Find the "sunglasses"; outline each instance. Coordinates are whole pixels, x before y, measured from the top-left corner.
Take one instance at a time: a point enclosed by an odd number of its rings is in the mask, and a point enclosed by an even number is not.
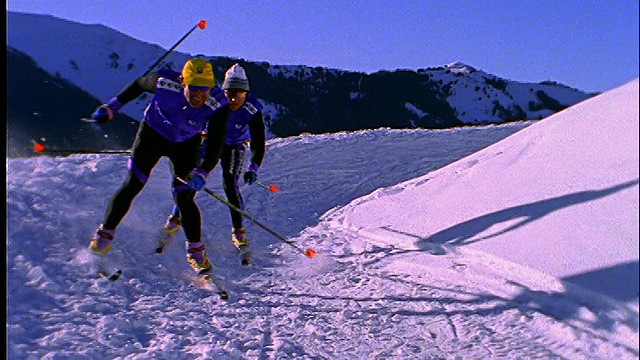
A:
[[[201,86],[189,85],[188,86],[189,91],[193,92],[198,91],[206,92],[210,91],[210,88],[205,86]]]
[[[226,95],[229,97],[242,97],[246,95],[247,93],[247,91],[242,90],[230,89],[226,89],[228,90],[224,90],[225,95]]]

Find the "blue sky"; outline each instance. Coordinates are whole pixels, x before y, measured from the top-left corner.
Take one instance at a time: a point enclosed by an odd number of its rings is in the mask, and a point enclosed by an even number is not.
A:
[[[483,0],[435,1],[342,1],[312,2],[292,0],[187,1],[176,2],[167,0],[145,1],[9,0],[6,4],[7,10],[51,15],[87,24],[102,24],[120,31],[137,39],[169,48],[200,20],[207,20],[207,28],[195,32],[179,46],[178,51],[187,53],[237,57],[252,61],[266,61],[272,64],[319,66],[370,73],[380,70],[413,69],[441,66],[454,61],[460,61],[501,77],[516,81],[533,82],[552,80],[586,91],[607,91],[638,77],[639,61],[638,0],[487,1]]]

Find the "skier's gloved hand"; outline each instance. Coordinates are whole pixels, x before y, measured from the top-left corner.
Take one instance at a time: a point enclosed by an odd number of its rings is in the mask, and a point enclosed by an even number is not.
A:
[[[254,183],[257,179],[257,173],[254,171],[246,171],[244,175],[244,180],[246,184],[250,185]]]
[[[119,112],[124,105],[116,98],[118,97],[114,97],[108,102],[100,106],[96,110],[92,115],[92,119],[96,121],[97,124],[103,124],[111,120],[115,113]]]
[[[244,179],[245,183],[250,185],[254,183],[257,179],[257,172],[259,168],[258,164],[252,163],[249,166],[248,170],[244,173]]]
[[[187,178],[187,185],[193,190],[198,191],[202,189],[206,183],[206,179],[208,175],[205,171],[200,168],[195,168]]]
[[[101,106],[97,108],[95,112],[92,115],[92,119],[96,121],[97,124],[103,124],[108,122],[113,116],[112,112],[111,111],[106,105],[101,105]]]

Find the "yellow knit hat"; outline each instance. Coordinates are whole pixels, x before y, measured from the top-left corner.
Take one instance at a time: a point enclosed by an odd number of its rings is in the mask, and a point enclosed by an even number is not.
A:
[[[200,86],[212,88],[216,86],[212,65],[209,61],[199,58],[195,58],[186,62],[183,68],[182,73],[184,83],[188,85]]]

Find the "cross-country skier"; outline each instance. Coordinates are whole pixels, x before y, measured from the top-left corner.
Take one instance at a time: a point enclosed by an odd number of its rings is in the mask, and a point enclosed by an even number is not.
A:
[[[220,160],[229,113],[229,104],[222,90],[216,86],[212,64],[205,59],[193,58],[186,62],[181,73],[164,69],[135,80],[107,103],[99,107],[91,117],[98,123],[105,123],[126,104],[146,92],[156,94],[146,109],[133,145],[131,158],[128,163],[129,170],[123,184],[109,202],[103,223],[99,226],[88,247],[93,253],[104,254],[110,250],[116,228],[129,210],[133,200],[143,189],[152,170],[163,156],[169,157],[174,178],[172,188],[176,205],[182,215],[182,224],[186,238],[187,261],[198,272],[211,268],[201,237],[201,213],[194,199],[196,191],[202,189],[208,175]],[[208,145],[204,156],[200,162],[201,132],[208,127]],[[180,182],[176,177],[187,180],[187,184]]]
[[[222,88],[228,101],[231,112],[227,126],[221,159],[222,175],[224,188],[228,201],[238,208],[244,210],[243,198],[239,190],[239,180],[241,176],[248,185],[253,184],[257,179],[257,172],[262,164],[265,152],[265,129],[262,111],[263,107],[256,96],[250,92],[249,82],[244,69],[237,62],[226,71]],[[239,248],[248,245],[247,239],[242,217],[240,213],[230,208],[232,224],[231,237],[232,242]],[[175,205],[163,228],[166,233],[173,235],[178,231],[181,223],[181,215],[179,210]],[[251,158],[247,170],[242,174],[248,144],[251,151]],[[207,149],[212,144],[206,144]]]

